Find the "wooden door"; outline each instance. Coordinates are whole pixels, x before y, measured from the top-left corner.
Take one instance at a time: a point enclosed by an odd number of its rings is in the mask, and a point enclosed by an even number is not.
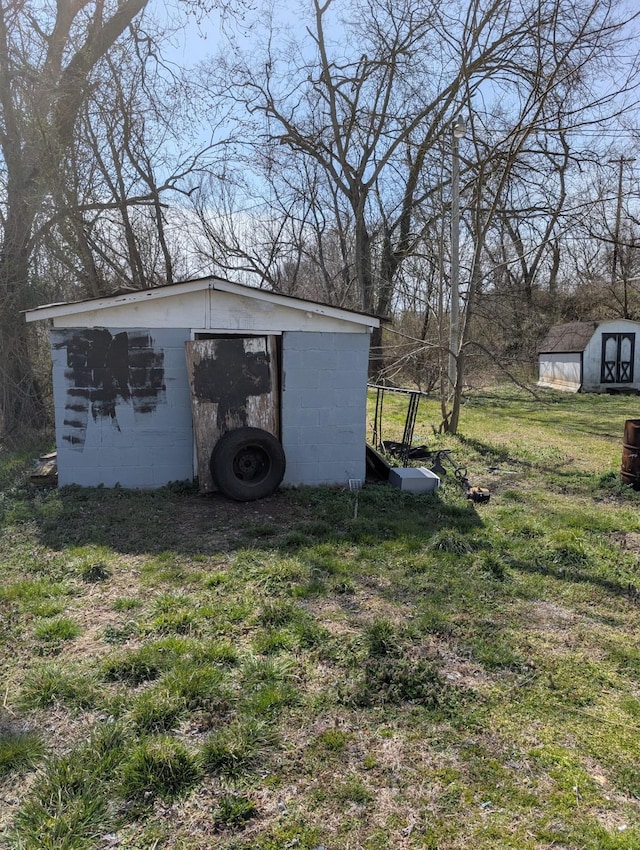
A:
[[[185,342],[197,458],[200,491],[209,492],[215,489],[209,466],[212,450],[220,436],[230,430],[247,426],[261,428],[279,438],[279,391],[276,337],[234,337],[189,341]]]

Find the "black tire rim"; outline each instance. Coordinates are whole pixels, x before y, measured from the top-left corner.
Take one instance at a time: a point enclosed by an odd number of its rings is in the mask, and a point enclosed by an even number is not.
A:
[[[269,454],[262,447],[255,445],[250,445],[239,450],[233,458],[232,470],[235,478],[248,484],[257,484],[262,482],[269,474],[271,467],[271,460]]]

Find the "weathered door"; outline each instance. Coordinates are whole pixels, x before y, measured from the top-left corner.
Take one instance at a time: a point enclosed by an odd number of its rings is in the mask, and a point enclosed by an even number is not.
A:
[[[278,375],[276,337],[236,337],[189,341],[185,343],[189,379],[200,491],[208,492],[215,490],[210,469],[211,452],[220,436],[230,430],[247,426],[261,428],[279,438]]]

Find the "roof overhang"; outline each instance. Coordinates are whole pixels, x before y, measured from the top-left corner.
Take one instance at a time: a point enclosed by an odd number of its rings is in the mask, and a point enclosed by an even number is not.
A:
[[[45,305],[25,311],[26,322],[31,322],[81,314],[119,306],[135,305],[149,301],[205,290],[218,291],[303,311],[309,314],[333,318],[369,327],[379,327],[382,321],[379,317],[335,307],[317,302],[271,292],[218,278],[209,277],[175,284],[80,301]]]

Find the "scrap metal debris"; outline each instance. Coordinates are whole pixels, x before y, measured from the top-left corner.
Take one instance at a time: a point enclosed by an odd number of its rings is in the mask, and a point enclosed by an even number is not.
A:
[[[413,446],[413,437],[420,399],[429,395],[416,390],[370,384],[369,389],[376,391],[376,399],[372,438],[373,446],[367,445],[367,470],[369,475],[377,477],[381,480],[389,480],[391,467],[384,457],[385,453],[399,459],[402,467],[406,467],[409,461],[433,460],[429,471],[440,478],[446,475],[448,466],[461,486],[465,490],[467,498],[475,503],[488,503],[491,495],[487,488],[471,485],[466,468],[459,465],[452,459],[450,450],[440,450],[433,452],[425,445]],[[387,392],[402,394],[408,396],[408,406],[402,440],[398,442],[382,439],[383,410],[384,398]]]

